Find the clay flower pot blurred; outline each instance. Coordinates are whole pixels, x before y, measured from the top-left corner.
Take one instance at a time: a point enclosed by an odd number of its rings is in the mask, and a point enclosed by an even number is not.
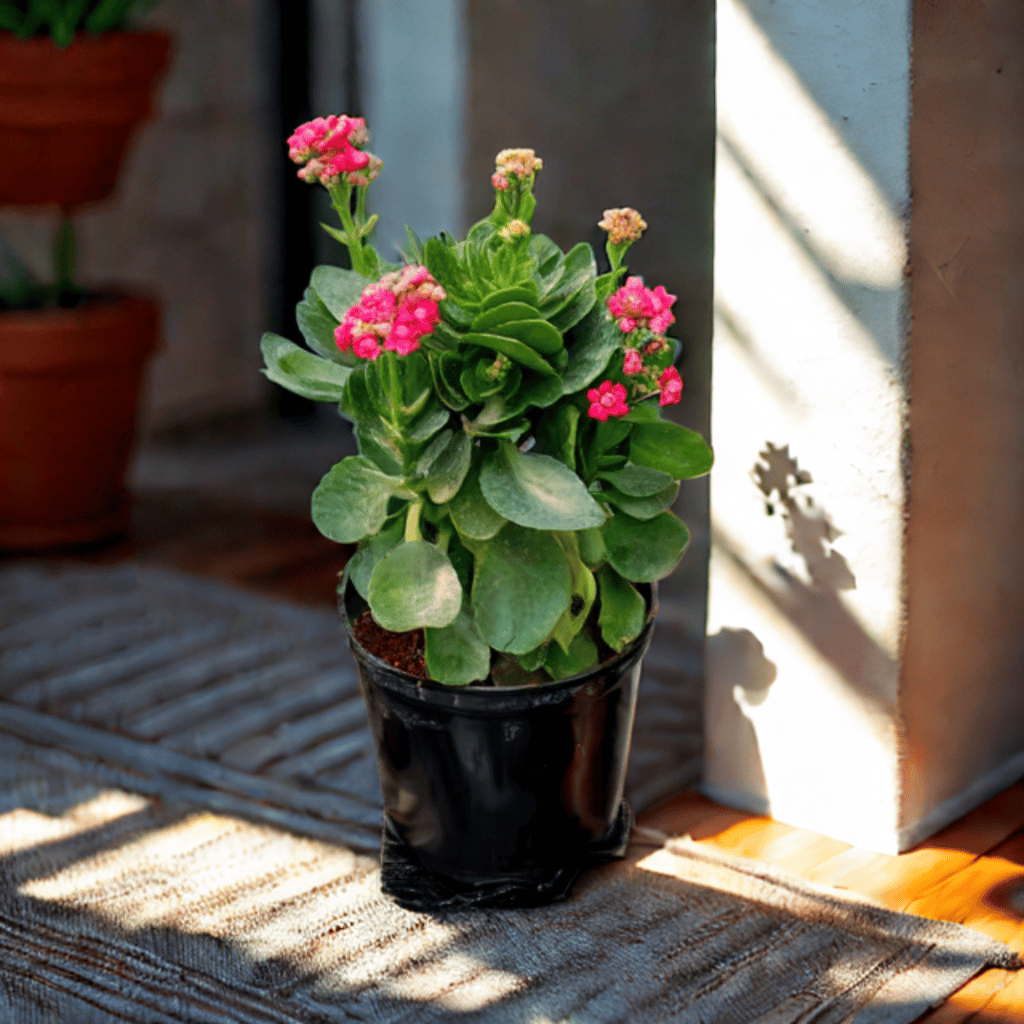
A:
[[[107,197],[113,189],[125,151],[135,126],[152,114],[151,97],[155,81],[167,62],[171,38],[164,33],[114,31],[93,36],[80,32],[69,47],[59,50],[48,36],[22,40],[10,32],[0,32],[0,204],[30,205],[56,203],[65,208]]]
[[[5,423],[0,435],[0,549],[21,550],[98,542],[125,533],[129,523],[129,507],[124,478],[134,439],[140,380],[144,362],[158,342],[159,310],[156,301],[141,297],[107,296],[87,300],[77,307],[0,313],[0,413]]]

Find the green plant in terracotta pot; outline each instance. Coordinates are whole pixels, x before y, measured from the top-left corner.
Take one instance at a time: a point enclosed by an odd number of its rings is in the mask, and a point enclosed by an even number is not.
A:
[[[0,402],[6,424],[0,443],[0,549],[30,549],[95,542],[123,533],[128,524],[128,502],[123,480],[133,439],[142,366],[157,342],[159,312],[153,299],[113,293],[91,294],[76,283],[74,273],[75,242],[70,213],[81,203],[105,199],[113,190],[126,148],[137,125],[151,114],[152,89],[167,60],[171,41],[165,33],[122,31],[126,15],[152,5],[113,0],[0,0],[0,206],[58,206],[62,213],[54,248],[54,272],[50,281],[36,282],[17,258],[9,255],[0,280]]]
[[[609,271],[599,275],[594,254],[585,242],[565,252],[532,226],[539,159],[528,149],[504,150],[496,158],[494,209],[459,241],[447,234],[421,241],[409,228],[401,264],[384,259],[367,240],[376,218],[366,212],[366,191],[382,166],[368,151],[364,121],[342,115],[303,124],[288,142],[302,178],[326,186],[342,225],[328,230],[348,247],[353,268],[317,267],[296,318],[312,353],[275,334],[264,335],[262,346],[269,378],[305,397],[335,403],[353,425],[360,452],[330,470],[312,496],[313,521],[331,540],[358,545],[339,590],[378,746],[389,850],[413,875],[385,871],[385,887],[409,906],[475,902],[540,902],[563,895],[574,871],[621,826],[621,797],[640,659],[653,623],[656,583],[675,567],[688,545],[688,528],[670,511],[682,481],[709,472],[712,454],[701,436],[661,417],[663,408],[679,401],[682,383],[673,363],[679,346],[667,337],[674,297],[628,274],[622,258],[647,226],[634,209],[605,210]]]

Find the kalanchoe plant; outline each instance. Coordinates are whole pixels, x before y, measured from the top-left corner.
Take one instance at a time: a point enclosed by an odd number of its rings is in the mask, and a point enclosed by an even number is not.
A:
[[[496,159],[494,211],[459,241],[444,233],[421,242],[409,228],[403,264],[388,263],[369,245],[365,192],[382,164],[364,149],[368,139],[362,119],[334,116],[301,126],[288,141],[301,178],[327,186],[343,227],[327,229],[349,247],[353,270],[318,266],[297,312],[298,324],[313,354],[272,333],[262,339],[268,377],[313,400],[335,402],[354,426],[360,454],[342,460],[313,492],[312,517],[323,534],[339,542],[359,544],[346,572],[380,626],[397,633],[423,627],[427,670],[433,679],[452,685],[490,679],[501,686],[568,677],[599,662],[603,650],[621,651],[643,630],[646,603],[634,584],[659,580],[672,571],[689,543],[688,529],[670,510],[682,481],[709,471],[712,454],[700,435],[660,417],[660,407],[679,401],[682,383],[672,363],[678,345],[666,337],[674,296],[627,274],[621,259],[647,226],[633,209],[607,210],[603,219],[611,270],[599,276],[591,247],[583,242],[565,253],[549,237],[533,233],[534,181],[542,163],[530,149],[504,150]]]

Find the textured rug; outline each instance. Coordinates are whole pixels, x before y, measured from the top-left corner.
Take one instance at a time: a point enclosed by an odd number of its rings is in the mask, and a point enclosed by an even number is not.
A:
[[[377,861],[340,846],[217,814],[175,808],[47,770],[19,758],[6,763],[7,812],[0,815],[0,1019],[7,1024],[109,1024],[113,1021],[308,1024],[349,1021],[398,1022],[702,1022],[706,1024],[906,1024],[988,964],[1010,966],[1007,948],[965,928],[898,914],[844,899],[750,862],[710,855],[690,844],[674,842],[650,857],[650,868],[619,863],[589,872],[566,903],[530,911],[474,912],[432,916],[404,912],[380,896]]]
[[[671,842],[636,864],[614,864],[585,874],[566,903],[538,910],[421,915],[405,912],[381,897],[375,848],[379,840],[378,795],[360,699],[336,618],[177,575],[129,568],[56,572],[26,567],[0,573],[0,1020],[3,1024],[197,1022],[471,1021],[526,1022],[692,1021],[707,1024],[907,1024],[987,965],[1014,966],[1007,947],[960,927],[894,913],[837,895],[750,862],[718,856],[686,842]]]
[[[200,805],[251,816],[307,834],[370,850],[379,846],[379,794],[362,698],[358,694],[352,660],[337,615],[329,610],[302,608],[189,575],[127,564],[115,567],[52,567],[28,564],[0,571],[0,730],[48,749],[53,763],[78,772],[98,772],[106,782],[162,796],[195,797]],[[638,810],[697,781],[701,757],[700,668],[689,645],[679,643],[673,621],[659,621],[640,691],[627,793]]]

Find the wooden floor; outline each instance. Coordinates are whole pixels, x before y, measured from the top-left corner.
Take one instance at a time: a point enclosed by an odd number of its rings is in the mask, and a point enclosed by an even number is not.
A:
[[[1024,953],[1024,784],[1019,782],[911,852],[898,856],[877,855],[771,820],[725,809],[694,793],[685,793],[641,815],[641,834],[631,854],[638,859],[659,843],[659,836],[689,835],[692,839],[734,853],[763,860],[817,882],[844,887],[899,910],[959,922],[997,938]],[[72,560],[108,563],[130,558],[231,582],[259,592],[312,605],[333,604],[335,583],[350,551],[322,538],[308,520],[284,513],[242,508],[192,493],[167,491],[140,496],[135,508],[132,538],[100,549],[61,556]],[[931,1024],[1024,1022],[1024,973],[989,970],[968,984],[943,1005],[920,1019]]]

